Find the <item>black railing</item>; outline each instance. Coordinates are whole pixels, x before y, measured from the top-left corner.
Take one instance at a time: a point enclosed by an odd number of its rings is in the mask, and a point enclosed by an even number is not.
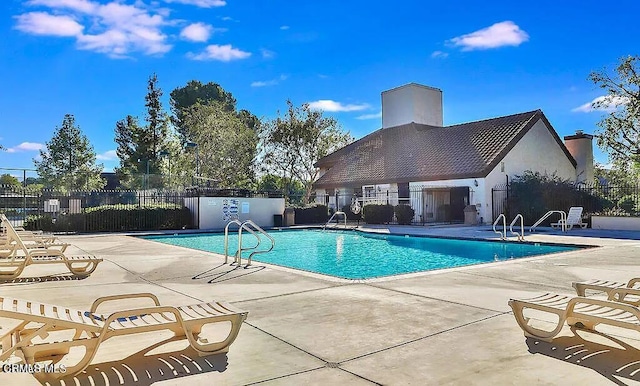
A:
[[[194,223],[187,205],[192,196],[188,191],[148,190],[141,191],[127,190],[73,191],[69,193],[62,193],[44,189],[40,190],[19,187],[13,186],[0,186],[0,213],[4,213],[14,226],[22,226],[28,229],[63,232],[123,231],[192,228]]]
[[[499,214],[504,213],[509,219],[519,213],[523,214],[526,222],[533,222],[550,210],[561,210],[566,211],[573,206],[583,207],[583,215],[588,221],[592,215],[623,216],[640,216],[640,185],[615,185],[595,183],[591,184],[578,184],[574,185],[563,183],[545,185],[542,189],[537,190],[512,184],[496,186],[492,190],[493,216],[494,220]]]
[[[357,203],[361,211],[364,206],[372,204],[397,206],[402,205],[409,206],[415,211],[410,223],[415,225],[460,223],[464,222],[464,207],[469,204],[470,198],[469,191],[463,192],[458,192],[453,188],[439,188],[420,187],[401,192],[396,190],[376,189],[371,191],[351,193],[336,192],[319,195],[315,193],[310,196],[310,205],[325,205],[328,209],[329,216],[336,211],[344,211],[351,221],[359,216],[352,216],[351,207]],[[304,207],[304,196],[299,195],[287,195],[288,203],[293,206]],[[396,224],[398,220],[395,215],[389,224]],[[296,223],[303,223],[298,221],[298,216],[296,213]]]

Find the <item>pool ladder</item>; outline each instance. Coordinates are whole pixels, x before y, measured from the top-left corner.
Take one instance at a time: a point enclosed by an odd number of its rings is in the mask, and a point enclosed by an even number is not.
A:
[[[567,215],[564,211],[556,210],[551,210],[553,211],[549,211],[544,215],[530,227],[530,232],[531,232],[546,219],[550,216],[556,213],[560,214],[560,221],[559,221],[562,231],[564,232],[566,231]]]
[[[343,215],[344,223],[344,228],[347,229],[347,222],[346,224],[347,218],[346,213],[341,211],[336,211],[330,218],[327,222],[323,227],[323,232],[326,228],[332,221],[337,215]],[[340,220],[336,219],[337,224],[339,225],[339,221]]]
[[[524,227],[523,222],[524,222],[522,214],[517,214],[511,223],[509,228],[511,233],[517,236],[517,241],[524,241]],[[506,217],[504,214],[500,214],[494,222],[493,225],[493,231],[500,235],[500,240],[507,240],[507,232]],[[516,224],[519,219],[520,221],[520,233],[513,230],[514,225]],[[496,227],[502,221],[502,231],[497,230]]]
[[[225,227],[224,242],[225,264],[228,262],[229,252],[228,254],[229,240],[228,238],[229,234],[229,228],[231,224],[235,224],[239,226],[238,233],[238,248],[234,257],[234,261],[230,264],[236,264],[241,267],[242,252],[249,251],[254,251],[249,254],[245,268],[249,267],[251,264],[253,256],[258,254],[270,252],[275,246],[275,239],[263,229],[250,219],[243,222],[235,219],[229,222]],[[256,245],[249,247],[242,248],[243,234],[243,230],[253,235],[257,241]],[[256,250],[260,245],[262,240],[260,234],[264,235],[270,242],[270,248],[262,250]]]

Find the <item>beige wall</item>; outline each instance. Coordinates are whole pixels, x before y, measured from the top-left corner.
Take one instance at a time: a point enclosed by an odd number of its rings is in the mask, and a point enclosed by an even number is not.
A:
[[[593,229],[618,230],[629,230],[636,231],[640,230],[640,218],[634,217],[619,217],[597,216],[591,216],[592,226]]]
[[[228,213],[237,211],[236,215],[240,221],[251,220],[262,227],[270,227],[274,225],[273,218],[273,214],[284,214],[285,202],[284,198],[251,198],[229,197],[199,197],[199,213],[198,210],[198,205],[194,205],[198,198],[194,198],[188,205],[195,219],[199,216],[199,229],[223,229],[229,221],[229,217],[225,215],[225,206]],[[237,199],[237,203],[231,201]]]
[[[515,176],[523,174],[527,170],[551,175],[555,172],[560,178],[575,181],[576,175],[576,169],[551,134],[542,120],[538,120],[534,125],[495,168],[487,175],[485,183],[485,204],[489,216],[484,218],[486,222],[490,221],[492,210],[492,196],[491,189],[499,184],[503,185],[507,182],[506,175],[511,182]],[[504,163],[504,172],[502,168]]]

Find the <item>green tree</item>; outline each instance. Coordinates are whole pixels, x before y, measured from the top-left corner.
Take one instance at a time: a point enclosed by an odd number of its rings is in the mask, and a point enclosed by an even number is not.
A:
[[[621,59],[615,70],[615,74],[611,75],[605,70],[592,72],[589,77],[594,83],[607,92],[606,96],[598,100],[593,104],[593,108],[613,110],[598,123],[600,130],[596,133],[597,145],[608,153],[611,160],[617,162],[639,164],[640,160],[640,56],[628,56]]]
[[[40,177],[45,185],[60,191],[79,190],[90,190],[103,188],[106,182],[99,176],[103,168],[103,164],[96,164],[96,154],[88,139],[76,124],[74,116],[70,114],[65,114],[61,127],[57,127],[52,139],[46,143],[46,150],[40,150],[40,160],[34,159],[35,166]]]
[[[321,158],[353,141],[351,135],[342,131],[335,119],[328,117],[323,117],[322,112],[311,110],[308,104],[304,104],[300,107],[295,107],[289,99],[287,103],[288,109],[284,117],[278,117],[264,124],[261,133],[261,161],[264,171],[279,175],[288,181],[286,186],[291,186],[292,181],[300,181],[304,186],[304,203],[308,203],[311,195],[313,181],[317,180],[319,171],[314,164]]]
[[[185,121],[189,108],[197,104],[204,105],[218,103],[221,108],[226,111],[231,112],[236,110],[236,100],[231,93],[224,90],[219,84],[211,82],[204,84],[196,80],[191,80],[185,86],[174,89],[170,94],[170,104],[173,115],[171,119],[178,132],[183,138],[183,140],[189,141],[193,140],[190,134],[190,129]]]
[[[22,185],[21,184],[19,180],[15,177],[9,174],[4,174],[0,175],[0,186],[14,186],[18,187]]]
[[[160,173],[162,163],[160,159],[160,152],[165,148],[169,133],[169,120],[162,106],[160,99],[162,95],[162,91],[158,86],[157,76],[154,72],[149,78],[147,84],[147,93],[145,97],[146,116],[145,117],[146,125],[140,125],[137,117],[129,115],[116,123],[115,132],[115,141],[118,145],[116,152],[120,160],[120,167],[116,168],[116,172],[125,185],[131,188],[148,187],[149,183],[145,178]]]
[[[200,177],[211,180],[221,187],[239,188],[249,188],[254,180],[254,160],[256,156],[258,139],[257,133],[246,125],[235,112],[227,110],[223,104],[217,103],[212,103],[204,105],[197,103],[184,111],[183,120],[185,126],[189,128],[191,140],[197,144],[197,149],[189,150],[191,170],[199,169]],[[196,155],[200,162],[196,165]]]
[[[635,165],[629,162],[624,162],[620,160],[613,161],[612,168],[606,168],[602,165],[595,165],[594,172],[596,179],[605,181],[609,185],[619,186],[636,185],[640,180],[640,165]]]

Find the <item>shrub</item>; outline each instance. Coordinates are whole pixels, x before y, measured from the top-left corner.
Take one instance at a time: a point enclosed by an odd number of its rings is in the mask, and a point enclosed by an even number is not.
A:
[[[414,209],[407,205],[397,205],[394,209],[395,214],[398,224],[405,225],[410,225],[414,217],[415,213]]]
[[[50,215],[30,216],[25,220],[24,227],[30,230],[91,232],[115,231],[150,230],[192,228],[192,218],[188,208],[170,204],[161,204],[163,205],[135,206],[107,205],[85,209],[83,213],[59,215],[54,222]]]
[[[391,222],[393,220],[393,216],[394,210],[392,205],[386,204],[381,205],[375,204],[370,204],[364,206],[362,210],[362,214],[364,221],[370,224],[382,224]]]
[[[505,209],[505,214],[509,220],[519,213],[524,216],[525,225],[531,225],[549,210],[562,210],[566,211],[573,206],[583,206],[585,214],[601,211],[611,206],[611,202],[604,198],[598,196],[596,191],[576,186],[570,181],[561,178],[554,174],[550,175],[537,172],[525,171],[523,175],[517,176],[511,181],[508,199],[508,204]],[[552,222],[557,221],[558,215],[553,215],[540,225],[547,226]]]
[[[347,219],[350,221],[358,221],[362,219],[362,212],[361,210],[358,214],[354,214],[351,209],[351,205],[346,205],[342,207],[342,211],[346,214]]]
[[[327,205],[315,205],[310,207],[304,208],[295,208],[295,224],[313,224],[326,223],[329,217],[329,211]]]
[[[633,195],[625,195],[618,200],[617,207],[625,211],[625,212],[630,214],[636,212],[637,207],[635,199]]]
[[[35,231],[36,230],[40,230],[44,231],[49,232],[54,230],[54,223],[52,217],[49,215],[31,215],[26,218],[22,226],[27,230]]]

